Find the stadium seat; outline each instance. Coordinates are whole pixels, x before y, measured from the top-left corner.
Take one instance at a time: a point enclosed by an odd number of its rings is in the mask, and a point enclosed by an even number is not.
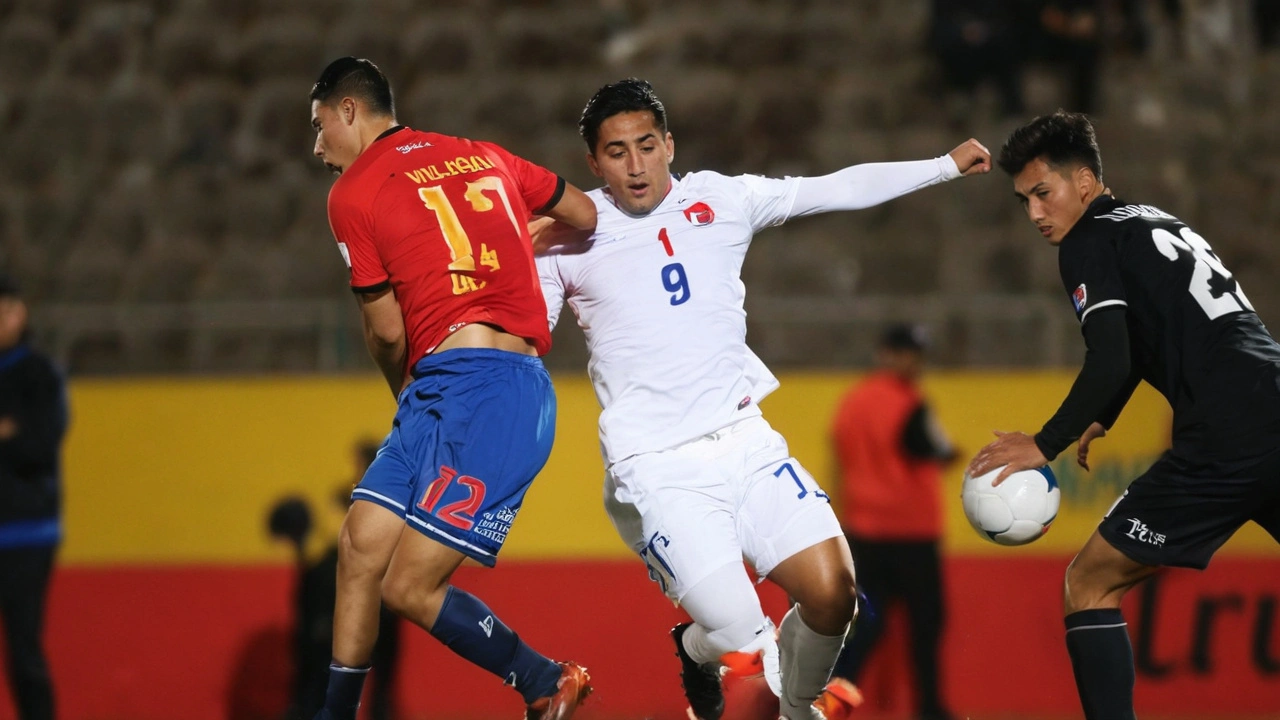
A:
[[[257,172],[269,170],[273,163],[311,156],[315,140],[314,132],[309,124],[309,108],[306,98],[312,81],[297,75],[292,78],[278,78],[262,82],[255,87],[244,103],[244,116],[234,140],[233,153],[238,166]]]
[[[213,166],[230,164],[232,157],[232,139],[238,124],[244,97],[238,86],[227,80],[202,79],[184,84],[178,92],[169,97],[168,120],[163,138],[166,156],[180,166]]]
[[[164,157],[164,144],[156,140],[162,136],[168,97],[159,83],[152,79],[130,74],[110,86],[99,98],[100,119],[91,126],[95,136],[95,146],[101,151],[99,156],[111,166],[140,161],[158,164]]]
[[[474,54],[474,39],[470,37],[469,26],[460,24],[442,23],[436,18],[423,16],[418,19],[402,34],[401,56],[404,70],[427,82],[442,75],[450,75],[463,72],[471,65]]]
[[[234,33],[218,13],[189,11],[174,14],[162,20],[156,34],[154,46],[154,67],[162,80],[170,86],[180,88],[195,80],[225,81],[224,74],[231,66],[236,47]]]
[[[264,83],[278,77],[314,79],[325,64],[324,26],[311,15],[301,14],[265,16],[251,26],[241,39],[237,63],[242,80],[249,85]],[[305,87],[296,92],[305,97]]]
[[[188,301],[195,293],[195,287],[206,270],[212,253],[206,243],[196,238],[167,235],[157,235],[152,242],[141,248],[126,270],[121,289],[121,299],[128,302],[151,303],[174,303]]]
[[[53,23],[48,19],[30,15],[19,15],[4,20],[0,27],[0,87],[15,89],[23,87],[32,87],[49,66],[56,47],[57,33]]]

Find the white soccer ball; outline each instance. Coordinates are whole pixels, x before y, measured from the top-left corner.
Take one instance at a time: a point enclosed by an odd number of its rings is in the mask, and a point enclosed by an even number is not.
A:
[[[1060,494],[1056,478],[1048,465],[1037,469],[1015,472],[1008,477],[998,486],[991,485],[1003,468],[998,468],[975,478],[965,473],[961,496],[965,514],[971,525],[984,537],[998,544],[1011,546],[1027,544],[1037,539],[1047,532],[1059,510]]]

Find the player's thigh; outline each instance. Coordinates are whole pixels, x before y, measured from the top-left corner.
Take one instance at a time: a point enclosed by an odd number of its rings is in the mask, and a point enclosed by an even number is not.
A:
[[[404,527],[404,515],[391,510],[381,503],[358,498],[348,510],[339,534],[339,558],[344,574],[349,572],[382,574],[389,564]]]
[[[1140,565],[1205,568],[1216,551],[1256,512],[1258,495],[1266,465],[1256,463],[1232,464],[1188,460],[1167,452],[1146,473],[1134,480],[1100,523],[1097,532],[1111,547]]]
[[[702,455],[677,448],[671,451],[641,454],[614,464],[606,474],[604,497],[606,511],[620,536],[647,565],[650,577],[671,600],[678,601],[691,588],[723,566],[741,562],[743,554],[735,529],[732,497],[716,471],[715,465]]]
[[[1125,592],[1157,571],[1159,566],[1140,563],[1113,546],[1099,531],[1095,531],[1068,567],[1064,584],[1064,609],[1067,614],[1081,610],[1118,607]]]
[[[1280,453],[1277,453],[1275,458],[1271,458],[1259,474],[1259,484],[1257,490],[1257,497],[1253,504],[1256,509],[1250,518],[1270,534],[1280,544]],[[1280,445],[1279,439],[1276,445]]]
[[[539,359],[506,352],[471,348],[446,351],[447,357],[433,359],[426,373],[407,388],[402,402],[410,409],[400,417],[400,433],[415,473],[407,514],[409,526],[426,537],[450,547],[488,566],[494,565],[531,484],[549,457],[555,427],[556,403],[550,380]]]
[[[761,418],[742,422],[743,432],[735,438],[741,449],[732,465],[724,469],[735,476],[738,503],[737,528],[744,554],[762,577],[769,576],[778,565],[792,556],[833,538],[840,538],[842,562],[849,559],[848,547],[828,497],[808,471],[790,454],[785,440]]]

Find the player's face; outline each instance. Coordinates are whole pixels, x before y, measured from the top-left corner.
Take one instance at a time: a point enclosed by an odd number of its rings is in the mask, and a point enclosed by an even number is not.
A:
[[[1083,215],[1089,203],[1091,186],[1087,181],[1093,174],[1085,168],[1079,167],[1073,169],[1055,168],[1039,157],[1025,166],[1014,178],[1015,195],[1019,198],[1030,220],[1052,245],[1058,245],[1066,235]]]
[[[27,316],[26,304],[18,298],[8,297],[0,299],[0,349],[7,349],[17,345],[21,339],[26,326]]]
[[[341,103],[334,105],[327,105],[317,101],[312,101],[311,114],[311,123],[316,132],[316,140],[313,151],[333,173],[340,174],[358,157],[359,137],[353,121],[355,115],[344,105],[349,101],[345,99]]]
[[[647,111],[632,111],[611,116],[600,125],[596,149],[587,155],[588,166],[596,176],[604,179],[615,202],[624,211],[633,215],[645,215],[660,203],[670,189],[670,176],[669,165],[674,156],[674,144],[671,134],[663,131],[657,126],[654,115]]]

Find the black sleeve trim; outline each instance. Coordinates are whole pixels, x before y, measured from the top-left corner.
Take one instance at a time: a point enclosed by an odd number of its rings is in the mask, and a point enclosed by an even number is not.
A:
[[[562,198],[566,189],[567,184],[564,178],[557,176],[557,183],[556,188],[551,197],[545,204],[533,212],[537,215],[542,215],[556,206]]]
[[[932,423],[927,404],[921,403],[910,416],[905,426],[902,435],[902,444],[907,454],[913,458],[923,460],[944,460],[949,459],[953,452],[952,448],[946,444],[945,439],[937,437],[931,430]]]
[[[1048,460],[1052,460],[1083,434],[1093,422],[1098,421],[1129,382],[1131,366],[1129,340],[1125,309],[1121,306],[1111,306],[1091,315],[1083,330],[1088,348],[1084,363],[1069,393],[1056,413],[1035,436],[1037,446]]]
[[[352,286],[351,289],[353,293],[362,294],[371,294],[381,292],[391,287],[390,279],[368,286]]]

